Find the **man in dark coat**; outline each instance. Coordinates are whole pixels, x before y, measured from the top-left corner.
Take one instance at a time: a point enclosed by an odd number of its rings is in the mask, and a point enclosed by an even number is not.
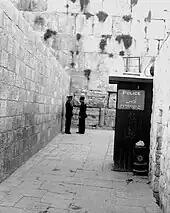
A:
[[[79,131],[76,133],[83,134],[85,133],[85,120],[87,116],[86,111],[87,106],[86,105],[84,102],[85,97],[81,96],[83,97],[80,97],[80,101],[81,105],[80,104],[79,119]]]
[[[71,125],[71,121],[73,114],[73,107],[72,100],[72,96],[67,96],[68,99],[65,105],[66,109],[66,114],[65,115],[66,119],[65,126],[65,133],[67,134],[71,134],[70,129]]]

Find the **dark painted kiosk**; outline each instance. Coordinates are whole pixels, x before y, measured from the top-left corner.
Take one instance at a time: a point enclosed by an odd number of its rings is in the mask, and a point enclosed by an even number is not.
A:
[[[149,154],[150,140],[150,125],[152,106],[152,95],[153,81],[152,77],[128,76],[109,76],[109,84],[117,84],[117,92],[116,115],[115,127],[114,148],[114,155],[113,159],[114,161],[114,165],[113,170],[120,171],[128,171],[132,172],[136,174],[147,175],[148,171]]]

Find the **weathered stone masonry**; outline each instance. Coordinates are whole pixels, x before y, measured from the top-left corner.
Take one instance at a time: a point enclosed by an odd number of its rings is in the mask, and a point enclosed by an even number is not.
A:
[[[8,176],[18,167],[34,154],[48,143],[61,129],[62,102],[64,101],[65,97],[69,90],[69,76],[64,71],[56,59],[45,45],[40,41],[20,12],[16,9],[10,1],[6,0],[1,0],[0,3],[0,182]]]
[[[156,198],[157,202],[162,208],[164,213],[170,213],[170,82],[169,84],[170,74],[169,70],[170,64],[170,37],[165,42],[160,53],[156,62],[156,69],[155,73],[153,95],[154,93],[153,102],[153,110],[151,124],[151,137],[150,160],[150,177],[155,198]]]
[[[87,92],[86,93],[87,114],[86,125],[87,128],[98,129],[102,128],[103,129],[110,129],[110,130],[114,129],[115,125],[116,105],[116,90],[108,93],[109,92],[95,91],[91,90]],[[81,92],[77,92],[73,95],[75,95],[74,108],[73,125],[77,125],[78,123],[79,104],[80,104],[78,101],[81,95]]]
[[[150,67],[146,70],[145,69],[151,58],[151,53],[146,51],[149,44],[143,40],[145,35],[145,27],[146,23],[138,22],[134,16],[132,21],[125,21],[122,16],[130,14],[130,6],[129,1],[125,0],[119,1],[106,0],[102,1],[90,0],[87,7],[82,12],[79,0],[74,1],[68,0],[29,0],[23,4],[24,1],[20,0],[13,0],[20,10],[23,10],[23,14],[25,18],[31,25],[35,31],[37,31],[42,39],[44,39],[44,35],[48,29],[56,31],[56,35],[44,41],[49,44],[55,53],[60,63],[70,75],[72,79],[72,90],[76,97],[80,90],[86,90],[87,93],[93,93],[95,100],[97,97],[98,91],[101,91],[102,95],[105,95],[104,99],[108,99],[108,93],[110,90],[108,83],[108,79],[109,75],[113,75],[118,72],[122,73],[125,69],[123,57],[118,54],[123,51],[126,56],[141,56],[140,65],[141,72],[147,71],[147,74]],[[100,107],[93,106],[88,104],[89,110],[88,109],[87,127],[100,126],[100,117],[102,120],[103,108],[107,109],[107,106],[103,106],[103,103],[99,103]],[[106,110],[106,120],[104,117],[104,128],[106,127],[110,128],[114,127],[114,120],[109,119],[115,117],[115,108]],[[132,44],[127,50],[122,42],[117,42],[116,37],[122,34],[130,34],[133,38]],[[102,22],[100,16],[98,16],[99,11],[104,14],[106,14],[106,19]],[[89,69],[91,71],[88,82],[84,72],[84,71]],[[77,117],[77,112],[76,109],[74,118],[76,123],[78,122]],[[136,32],[140,31],[140,36],[138,36]],[[86,97],[91,99],[91,94]],[[109,111],[109,116],[107,115],[107,111]],[[100,100],[100,96],[99,94],[98,100]],[[110,117],[111,111],[112,110],[112,114]],[[136,69],[134,72],[138,72]]]

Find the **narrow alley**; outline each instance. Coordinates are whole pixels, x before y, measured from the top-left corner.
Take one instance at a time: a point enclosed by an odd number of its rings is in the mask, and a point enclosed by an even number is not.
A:
[[[43,149],[31,158],[5,181],[0,184],[0,212],[5,213],[159,213],[161,212],[157,206],[153,197],[152,192],[149,186],[147,178],[134,177],[131,173],[121,173],[112,171],[113,131],[95,130],[87,130],[86,135],[77,135],[76,130],[72,130],[72,135],[59,135],[55,138]]]

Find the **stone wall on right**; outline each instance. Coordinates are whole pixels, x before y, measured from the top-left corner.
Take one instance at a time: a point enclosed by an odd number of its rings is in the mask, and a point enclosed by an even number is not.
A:
[[[153,86],[153,104],[152,108],[151,131],[151,137],[150,158],[150,178],[152,185],[153,192],[159,206],[160,206],[164,213],[170,213],[170,35],[168,35],[166,40],[162,46],[160,53],[156,61],[155,68],[155,72]]]

